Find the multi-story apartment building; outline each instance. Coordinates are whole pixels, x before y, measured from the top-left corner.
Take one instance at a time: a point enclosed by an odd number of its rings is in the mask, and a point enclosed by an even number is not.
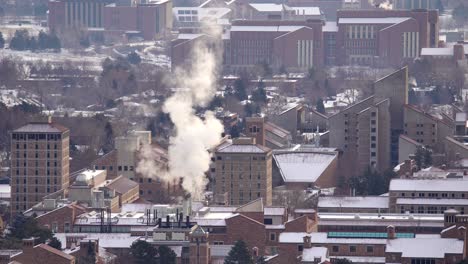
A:
[[[425,146],[429,146],[440,153],[444,151],[445,145],[445,138],[449,136],[453,136],[454,131],[454,127],[453,123],[449,123],[443,119],[439,119],[413,105],[406,105],[403,107],[404,113],[404,135]]]
[[[254,138],[238,138],[220,145],[215,151],[214,161],[215,163],[214,192],[216,201],[221,204],[240,205],[262,197],[266,205],[271,205],[272,201],[272,152],[269,148],[256,144]]]
[[[69,141],[70,131],[66,128],[58,124],[54,123],[50,119],[46,122],[30,123],[15,130],[11,134],[11,211],[12,215],[25,211],[42,200],[44,196],[66,188],[69,184]]]
[[[349,173],[362,173],[369,165],[378,170],[386,170],[390,165],[390,100],[386,99],[374,104],[375,98],[376,97],[372,96],[352,106],[351,106],[336,114],[329,117],[330,135],[330,146],[343,149],[343,161]]]

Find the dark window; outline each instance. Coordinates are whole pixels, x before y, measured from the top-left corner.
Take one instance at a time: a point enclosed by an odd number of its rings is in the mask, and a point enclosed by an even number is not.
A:
[[[303,251],[303,245],[298,245],[298,251],[301,252]]]
[[[267,225],[272,225],[272,219],[270,218],[265,218],[264,220],[264,224]]]
[[[356,252],[356,246],[349,246],[349,251],[352,252]]]
[[[367,253],[373,253],[374,251],[374,250],[373,246],[367,246],[366,249]]]
[[[118,171],[122,171],[122,166],[118,166]]]
[[[332,249],[332,251],[336,253],[337,252],[339,252],[339,246],[333,246]]]

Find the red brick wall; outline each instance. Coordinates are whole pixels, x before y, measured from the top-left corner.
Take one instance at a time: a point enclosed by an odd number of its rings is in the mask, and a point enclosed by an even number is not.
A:
[[[236,241],[241,239],[245,241],[251,251],[253,247],[257,247],[259,250],[259,254],[263,255],[265,247],[266,236],[266,232],[264,224],[248,218],[242,215],[238,215],[233,217],[226,219],[226,228],[227,226],[226,239],[225,244],[234,244]]]
[[[79,215],[87,211],[77,208],[72,205],[69,206],[65,206],[40,216],[36,218],[38,222],[39,226],[46,227],[51,229],[54,222],[56,222],[58,227],[58,231],[57,232],[61,233],[65,232],[64,227],[66,221],[70,224],[70,232],[73,227],[74,219]]]
[[[23,253],[19,255],[17,255],[11,258],[11,261],[17,261],[21,263],[38,263],[38,260],[41,260],[48,264],[75,264],[75,259],[69,260],[59,256],[41,248],[37,247],[33,248],[23,248]]]

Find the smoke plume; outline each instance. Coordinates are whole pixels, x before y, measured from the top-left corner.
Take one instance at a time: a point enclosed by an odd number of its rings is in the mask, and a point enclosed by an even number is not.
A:
[[[168,168],[161,168],[160,164],[154,161],[155,153],[150,149],[144,149],[141,153],[142,158],[137,167],[137,172],[148,177],[157,177],[164,181],[171,181],[182,178],[182,187],[195,199],[200,199],[207,183],[205,175],[209,168],[210,156],[207,150],[219,143],[223,129],[222,124],[211,111],[203,112],[201,118],[195,114],[195,108],[207,106],[213,98],[216,91],[215,87],[219,54],[219,46],[216,40],[220,38],[220,32],[211,27],[204,25],[204,31],[209,34],[195,40],[195,44],[189,60],[191,66],[176,69],[174,73],[175,79],[171,82],[171,87],[182,87],[164,102],[163,111],[169,114],[174,125],[174,134],[170,139],[170,144],[168,150]]]

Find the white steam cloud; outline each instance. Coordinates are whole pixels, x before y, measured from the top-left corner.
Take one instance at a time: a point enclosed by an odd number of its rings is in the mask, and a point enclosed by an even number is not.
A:
[[[173,87],[183,87],[164,102],[163,111],[169,114],[175,126],[174,136],[171,137],[168,152],[168,168],[162,168],[161,163],[156,161],[157,153],[149,147],[143,148],[140,155],[141,159],[137,167],[137,172],[147,177],[157,177],[164,181],[173,182],[178,179],[183,179],[182,187],[195,199],[201,199],[207,183],[205,175],[209,168],[210,156],[207,150],[215,146],[220,142],[223,126],[211,111],[203,112],[203,119],[195,114],[195,108],[207,106],[214,96],[216,91],[216,82],[219,46],[214,42],[221,33],[206,25],[204,29],[214,38],[208,36],[197,39],[191,54],[189,69],[178,68],[175,72],[176,80],[172,82]]]

